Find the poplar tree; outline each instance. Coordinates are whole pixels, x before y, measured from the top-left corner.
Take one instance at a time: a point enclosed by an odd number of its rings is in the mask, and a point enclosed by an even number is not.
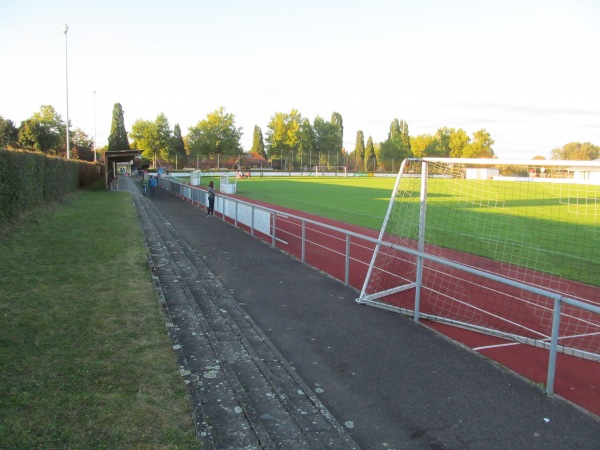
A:
[[[356,171],[358,171],[360,167],[364,167],[365,147],[364,134],[362,130],[358,130],[356,136],[355,146],[354,151],[356,162]]]
[[[341,114],[337,112],[333,112],[331,120],[331,123],[336,125],[339,127],[340,133],[340,148],[344,147],[343,146],[343,120]]]
[[[253,138],[253,142],[251,150],[252,153],[256,153],[266,159],[267,157],[262,131],[259,126],[255,125],[254,129]]]
[[[115,103],[113,111],[111,130],[108,140],[108,144],[107,151],[130,150],[130,147],[124,123],[124,113],[120,103]]]
[[[400,125],[401,139],[403,143],[404,148],[408,153],[410,156],[411,150],[410,137],[408,127],[408,125],[406,121],[402,120],[399,124]]]
[[[173,155],[183,156],[186,155],[185,147],[179,124],[175,124],[171,141],[172,151]]]
[[[369,136],[366,147],[365,168],[366,171],[369,171],[370,168],[373,172],[376,170],[377,166],[374,144],[371,136]]]
[[[312,126],[310,123],[309,119],[305,118],[302,122],[300,127],[299,148],[301,168],[308,165],[309,171],[313,166],[313,151],[315,147],[315,134]],[[316,150],[314,153],[316,154]]]
[[[400,121],[396,118],[391,122],[387,140],[381,143],[379,157],[379,162],[386,164],[386,170],[390,170],[395,171],[397,164],[400,164],[403,159],[411,156],[411,151],[410,138],[408,135],[408,126],[405,121]]]

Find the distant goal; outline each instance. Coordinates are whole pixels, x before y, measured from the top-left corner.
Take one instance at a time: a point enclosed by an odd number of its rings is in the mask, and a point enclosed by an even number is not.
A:
[[[314,166],[314,173],[316,177],[321,176],[347,176],[347,166],[328,166]]]
[[[549,347],[553,319],[553,302],[536,291],[543,290],[599,307],[600,301],[600,161],[515,161],[488,159],[423,158],[405,160],[401,165],[379,236],[380,243],[375,249],[358,302],[391,310],[405,314],[455,325],[541,347]],[[600,361],[600,315],[567,305],[561,310],[559,351]],[[509,280],[507,285],[494,279]]]

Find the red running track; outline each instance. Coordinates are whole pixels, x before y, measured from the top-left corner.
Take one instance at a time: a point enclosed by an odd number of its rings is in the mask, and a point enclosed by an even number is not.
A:
[[[537,384],[545,385],[547,376],[548,356],[547,350],[431,321],[422,320],[421,323],[487,357],[501,364]],[[600,363],[585,359],[559,353],[557,357],[554,390],[556,394],[600,417]],[[321,228],[308,224],[304,230],[306,241],[304,262],[340,280],[345,281],[346,235],[343,233]],[[300,259],[302,258],[302,226],[299,220],[286,216],[286,214],[297,216],[323,223],[362,235],[377,238],[379,233],[373,230],[257,201],[246,201],[282,212],[276,216],[276,247]],[[350,237],[350,258],[349,285],[361,291],[375,246],[360,239]],[[414,291],[406,291],[393,303],[407,301],[413,303]],[[254,231],[254,235],[271,243],[271,237]],[[248,229],[238,222],[238,227]],[[234,222],[226,218],[229,223]]]

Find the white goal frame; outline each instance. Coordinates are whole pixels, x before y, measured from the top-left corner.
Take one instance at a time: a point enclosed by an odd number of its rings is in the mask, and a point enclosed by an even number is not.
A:
[[[553,323],[553,309],[548,297],[569,298],[597,309],[600,305],[600,267],[590,255],[600,248],[600,177],[600,161],[509,160],[441,158],[409,158],[402,163],[372,257],[358,302],[419,318],[438,321],[548,349]],[[563,308],[560,352],[600,361],[600,315]],[[558,233],[577,232],[589,237],[591,250],[582,249],[581,255],[555,254],[554,247],[531,239],[537,225]],[[574,260],[582,270],[590,270],[583,280],[575,281],[565,278],[559,273],[546,272],[550,258]],[[573,215],[564,221],[544,212],[547,207],[558,208]],[[466,250],[450,245],[452,235],[464,238]],[[520,216],[523,208],[531,208],[532,216]],[[482,253],[476,245],[480,242],[492,253]],[[445,189],[428,194],[429,186]],[[442,236],[437,241],[428,239],[430,234]],[[536,199],[538,190],[547,197]],[[486,223],[483,216],[487,213],[491,221]],[[515,192],[515,198],[510,197],[508,189]],[[454,202],[454,210],[445,207]],[[511,171],[522,176],[506,175]],[[467,176],[468,169],[474,170]]]
[[[314,166],[315,172],[315,177],[322,176],[342,176],[347,177],[347,166],[336,166],[318,165]],[[343,171],[343,175],[341,174]]]

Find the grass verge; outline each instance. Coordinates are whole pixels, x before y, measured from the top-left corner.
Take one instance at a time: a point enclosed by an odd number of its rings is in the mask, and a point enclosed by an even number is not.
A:
[[[0,323],[0,448],[198,448],[187,398],[147,266],[147,258],[131,195],[97,189],[80,191],[69,196],[60,204],[28,216],[18,226],[0,236]]]

